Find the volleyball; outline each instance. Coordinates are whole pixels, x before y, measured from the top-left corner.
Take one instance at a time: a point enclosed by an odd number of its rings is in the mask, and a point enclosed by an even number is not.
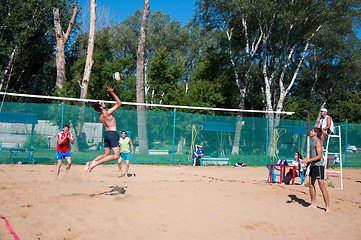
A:
[[[113,79],[117,82],[118,82],[122,81],[123,77],[123,75],[119,72],[117,72],[113,74]]]

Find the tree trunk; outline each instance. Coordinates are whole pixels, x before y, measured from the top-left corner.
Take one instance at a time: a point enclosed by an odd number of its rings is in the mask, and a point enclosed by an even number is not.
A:
[[[263,57],[262,61],[263,69],[262,71],[265,84],[265,97],[268,111],[277,111],[274,113],[270,114],[269,125],[269,147],[268,152],[272,157],[276,156],[277,143],[274,129],[279,125],[280,119],[280,112],[283,109],[285,100],[294,84],[305,58],[309,46],[309,42],[322,25],[320,25],[307,40],[304,44],[302,52],[297,53],[296,49],[301,47],[295,45],[287,45],[285,46],[281,55],[277,55],[273,54],[271,46],[269,50],[267,48],[273,44],[269,41],[270,33],[263,35]],[[278,84],[279,92],[279,97],[276,104],[276,109],[273,109],[272,100],[272,89],[276,84],[275,80],[278,78],[275,76],[280,76]],[[293,73],[287,74],[287,70],[292,69],[291,64],[297,66]],[[287,85],[283,78],[287,75],[292,76]],[[293,25],[291,25],[288,32],[291,32]],[[276,96],[274,96],[274,102],[276,102]],[[295,55],[298,60],[294,61]],[[267,70],[273,69],[271,73]],[[270,62],[274,62],[273,64],[269,64]]]
[[[137,103],[144,103],[145,98],[144,93],[145,95],[144,69],[144,55],[146,39],[147,22],[150,12],[149,8],[150,8],[148,0],[144,0],[144,7],[142,20],[140,30],[140,34],[138,40],[137,60],[136,81],[136,87]],[[148,153],[148,144],[147,131],[145,110],[145,106],[138,105],[137,108],[138,133],[139,143],[139,153]]]
[[[72,121],[69,121],[70,129],[73,129],[74,131],[72,133],[74,136],[75,134],[74,143],[71,148],[72,152],[76,153],[79,152],[79,144],[77,144],[81,141],[79,140],[78,139],[79,134],[77,133],[77,129],[75,129],[73,124]]]
[[[239,154],[239,150],[240,142],[242,127],[242,116],[241,114],[237,116],[237,120],[235,132],[234,137],[232,149],[232,155],[237,154]]]
[[[246,56],[243,61],[246,69],[243,79],[243,84],[240,83],[236,65],[235,64],[232,58],[232,51],[230,51],[231,62],[235,70],[234,69],[236,79],[236,83],[240,94],[239,103],[239,109],[243,109],[244,107],[248,84],[251,78],[251,71],[252,63],[256,55],[255,55],[258,51],[262,38],[262,32],[260,28],[260,35],[258,38],[254,38],[252,42],[250,43],[248,32],[248,24],[246,19],[242,17],[242,22],[244,34],[246,41],[245,50]],[[239,112],[238,116],[234,137],[232,149],[232,154],[238,154],[242,128],[242,118],[243,114]],[[231,50],[231,35],[227,31],[227,35],[229,43],[229,47]]]
[[[244,108],[244,102],[247,84],[246,83],[242,84],[240,83],[238,74],[237,67],[233,59],[233,53],[231,45],[232,35],[232,29],[228,30],[227,28],[226,32],[228,41],[229,49],[229,54],[230,60],[234,70],[236,84],[240,93],[240,97],[239,108],[242,109]],[[241,136],[242,124],[241,125],[242,119],[242,113],[241,113],[236,117],[238,117],[237,124],[236,122],[236,127],[232,149],[232,154],[238,154],[239,152],[239,145]]]
[[[78,115],[77,128],[75,129],[76,139],[74,139],[73,150],[72,148],[73,152],[80,152],[80,150],[79,146],[83,145],[80,143],[82,142],[86,142],[86,139],[82,140],[82,130],[84,123],[85,106],[81,106],[79,110]]]
[[[65,46],[70,36],[71,31],[76,19],[79,10],[76,6],[73,10],[73,14],[68,26],[67,30],[65,34],[64,33],[62,29],[60,20],[59,9],[57,8],[53,8],[54,20],[55,34],[57,43],[56,48],[56,60],[57,72],[56,87],[58,87],[58,94],[60,94],[63,89],[63,83],[66,82],[66,74],[65,67],[66,63],[65,58]],[[77,134],[76,135],[75,142],[72,148],[74,152],[78,152],[78,142],[77,142],[79,138]]]
[[[5,77],[10,69],[11,68],[14,57],[17,50],[17,45],[12,51],[7,67],[2,78],[0,82],[0,92],[2,88],[2,86],[4,82]]]
[[[61,27],[60,20],[59,9],[57,8],[53,8],[54,19],[55,33],[57,43],[56,48],[56,63],[57,69],[56,88],[57,86],[60,91],[63,89],[63,84],[66,80],[65,67],[66,62],[65,61],[65,53],[64,55],[65,44],[63,38],[63,32]]]
[[[87,99],[89,80],[93,63],[94,43],[95,36],[96,18],[96,0],[90,0],[90,20],[89,35],[87,53],[86,62],[81,87],[80,95],[80,99]],[[86,139],[82,139],[82,134],[82,130],[84,123],[85,102],[83,102],[83,107],[80,108],[78,115],[78,120],[76,133],[77,137],[77,144],[74,144],[74,152],[79,152],[79,147],[81,142],[86,143]]]
[[[73,14],[68,26],[66,34],[63,32],[60,21],[59,9],[57,8],[53,8],[54,20],[55,34],[57,43],[56,48],[56,56],[57,76],[56,85],[60,91],[63,89],[63,84],[66,80],[66,76],[65,67],[66,63],[65,58],[65,47],[66,43],[69,38],[70,34],[71,31],[77,16],[79,10],[76,6],[73,10]]]
[[[177,147],[177,151],[176,153],[177,155],[182,154],[184,153],[182,153],[183,151],[183,146],[185,142],[185,138],[182,136],[180,136]]]
[[[89,35],[88,44],[87,54],[86,61],[83,78],[82,82],[80,95],[80,99],[87,99],[89,80],[93,63],[94,43],[95,36],[96,16],[96,2],[95,0],[91,0],[90,21]]]

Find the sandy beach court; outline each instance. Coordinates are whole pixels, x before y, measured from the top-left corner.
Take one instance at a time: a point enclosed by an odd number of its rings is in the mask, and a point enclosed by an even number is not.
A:
[[[83,166],[74,165],[66,176],[63,165],[58,182],[55,181],[55,165],[9,165],[1,164],[0,169],[0,214],[6,217],[21,240],[87,240],[120,239],[130,240],[193,239],[221,240],[248,239],[349,239],[361,239],[360,221],[361,217],[361,169],[344,168],[344,190],[328,188],[332,213],[325,213],[321,192],[317,188],[317,209],[307,208],[310,203],[308,188],[299,184],[301,179],[296,179],[296,185],[270,184],[266,182],[268,171],[266,167],[228,167],[206,166],[202,167],[180,166],[131,165],[130,169],[131,177],[120,177],[116,165],[99,165],[91,173],[83,174]],[[0,240],[14,239],[5,226],[4,220],[0,219]],[[339,182],[339,176],[332,176],[330,181]]]

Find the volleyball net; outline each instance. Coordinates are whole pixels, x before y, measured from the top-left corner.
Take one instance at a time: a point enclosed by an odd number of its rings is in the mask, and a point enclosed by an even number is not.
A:
[[[150,104],[146,107],[157,107],[157,111],[153,110],[140,111],[134,110],[126,110],[121,107],[113,114],[116,119],[118,132],[125,130],[133,142],[135,151],[131,158],[131,163],[160,164],[192,164],[192,153],[196,144],[202,145],[205,153],[204,164],[218,164],[233,165],[240,162],[249,165],[264,165],[268,163],[274,163],[281,158],[292,159],[295,151],[305,156],[307,151],[307,121],[286,119],[293,113],[287,112],[282,112],[282,119],[270,119],[266,111],[255,111],[260,117],[242,117],[199,114],[182,112],[183,106],[160,105]],[[73,105],[61,103],[33,103],[3,102],[2,111],[0,115],[0,163],[26,163],[28,158],[27,150],[34,152],[33,157],[34,163],[54,163],[57,141],[57,134],[62,131],[62,124],[68,124],[76,142],[71,147],[71,154],[73,163],[84,163],[103,153],[103,140],[104,128],[98,117],[99,113],[93,110],[92,103],[98,101],[86,99],[86,106]],[[342,143],[344,156],[344,166],[360,167],[361,163],[357,160],[358,152],[346,152],[348,142],[356,146],[361,146],[360,137],[355,130],[348,131],[347,128],[353,129],[360,128],[359,124],[334,123],[340,125],[343,133]],[[219,111],[228,111],[232,116],[237,109],[221,109],[192,107],[196,109]],[[36,124],[23,120],[15,121],[8,118],[29,118],[30,114],[36,117]],[[74,102],[80,99],[72,99],[56,98],[60,101]],[[104,101],[109,108],[113,105],[115,101]],[[125,105],[138,105],[137,103],[122,103]],[[314,126],[315,122],[310,122],[310,129]],[[17,152],[13,149],[20,149],[25,150]],[[9,156],[11,151],[15,151],[13,155]],[[140,121],[143,127],[139,127]],[[238,110],[240,112],[249,110]],[[142,117],[142,121],[137,120]]]

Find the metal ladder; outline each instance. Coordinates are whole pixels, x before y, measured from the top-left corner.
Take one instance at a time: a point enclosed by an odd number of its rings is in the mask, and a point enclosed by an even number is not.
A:
[[[340,177],[341,187],[337,189],[343,189],[343,184],[342,165],[342,160],[341,135],[341,130],[340,126],[336,126],[335,129],[334,134],[330,135],[328,135],[327,140],[326,148],[324,150],[323,148],[325,160],[324,162],[325,166],[325,174],[327,177],[327,173],[339,173],[340,175]],[[339,157],[339,161],[340,169],[339,171],[335,170],[330,170],[327,168],[329,163],[328,160],[329,155],[334,155],[336,160],[337,154]],[[339,152],[329,152],[330,139],[331,139],[334,138],[338,139],[338,146]]]

